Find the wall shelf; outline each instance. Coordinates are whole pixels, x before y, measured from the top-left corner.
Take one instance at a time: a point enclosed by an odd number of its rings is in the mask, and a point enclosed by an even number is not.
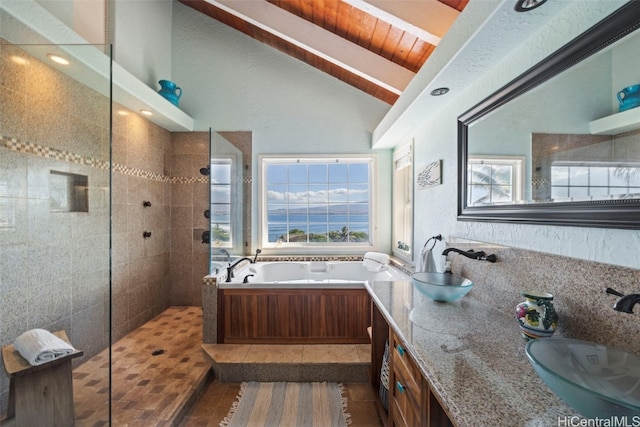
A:
[[[91,45],[85,40],[35,1],[15,0],[1,0],[0,5],[0,20],[1,36],[49,64],[45,55],[52,50],[47,45],[54,44],[58,50],[65,53],[67,57],[75,62],[75,66],[58,69],[105,96],[109,97],[110,64],[112,67],[113,101],[135,112],[145,109],[154,114],[144,118],[170,131],[194,131],[194,119],[161,96],[153,89],[115,62],[111,63],[110,57],[101,50],[104,46]]]
[[[614,135],[638,129],[640,129],[640,107],[637,107],[592,121],[589,124],[590,133],[596,135]]]

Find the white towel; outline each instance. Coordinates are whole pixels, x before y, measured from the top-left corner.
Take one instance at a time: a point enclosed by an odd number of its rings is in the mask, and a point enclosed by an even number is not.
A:
[[[72,353],[76,350],[69,344],[48,331],[43,329],[32,329],[20,335],[14,342],[14,347],[32,366],[40,365],[50,361],[67,355]]]
[[[418,264],[416,272],[437,272],[436,262],[435,261],[432,250],[425,247],[421,251],[420,256],[418,260]]]
[[[389,255],[383,253],[373,252],[366,252],[363,257],[363,266],[368,270],[374,272],[378,272],[384,270],[387,266],[390,260]]]

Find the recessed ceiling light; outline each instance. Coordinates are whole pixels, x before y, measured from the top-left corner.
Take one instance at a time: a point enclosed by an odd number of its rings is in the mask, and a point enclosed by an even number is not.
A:
[[[12,57],[11,55],[11,60],[15,63],[21,65],[25,65],[27,64],[27,60],[23,57],[17,55],[13,55]]]
[[[449,88],[445,87],[439,87],[441,88],[437,88],[431,91],[431,95],[434,96],[440,96],[445,94],[449,92]]]
[[[144,115],[148,116],[152,116],[154,114],[151,111],[143,109],[141,109],[140,112]]]
[[[54,62],[61,65],[69,65],[69,61],[66,59],[58,55],[52,54],[47,54],[47,57]]]
[[[118,110],[117,113],[118,115],[125,116],[129,115],[129,112],[125,110]]]
[[[540,6],[546,2],[546,0],[517,0],[515,7],[514,5],[514,10],[518,12],[526,12],[534,9]]]

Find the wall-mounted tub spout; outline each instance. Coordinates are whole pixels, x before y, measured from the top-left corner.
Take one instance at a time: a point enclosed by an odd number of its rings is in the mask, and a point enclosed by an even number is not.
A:
[[[454,252],[462,255],[470,259],[483,260],[494,263],[498,260],[494,254],[487,255],[484,251],[475,251],[472,249],[465,251],[455,248],[446,248],[442,253],[442,255],[447,256],[450,252]]]

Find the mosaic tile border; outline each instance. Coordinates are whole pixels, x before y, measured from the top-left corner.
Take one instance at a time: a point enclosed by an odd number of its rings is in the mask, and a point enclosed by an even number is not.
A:
[[[148,179],[166,183],[188,184],[195,183],[209,183],[209,177],[173,177],[144,170],[145,169],[134,168],[121,164],[114,163],[110,166],[110,162],[80,155],[71,152],[34,143],[25,142],[18,139],[6,136],[0,136],[0,148],[4,148],[19,153],[33,155],[44,158],[71,163],[72,164],[88,166],[103,170],[110,170],[125,175]]]
[[[35,155],[39,157],[57,160],[76,164],[89,166],[105,170],[109,170],[109,162],[89,157],[85,157],[65,150],[49,147],[34,143],[25,142],[15,138],[4,136],[0,136],[1,147],[5,148],[18,153]]]

